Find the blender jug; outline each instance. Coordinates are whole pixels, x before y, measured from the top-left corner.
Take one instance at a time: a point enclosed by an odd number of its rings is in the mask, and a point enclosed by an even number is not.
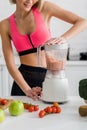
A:
[[[62,103],[68,101],[69,89],[68,79],[66,77],[65,72],[66,60],[67,56],[68,44],[66,43],[63,44],[58,45],[58,44],[48,46],[47,44],[45,47],[46,58],[47,66],[47,71],[44,83],[43,82],[43,87],[42,91],[43,95],[42,96],[42,100],[48,102],[56,102],[54,101]]]
[[[48,72],[47,70],[47,77],[51,76],[54,77],[55,76],[56,78],[56,76],[60,78],[63,78],[65,75],[65,71],[64,73],[66,63],[67,53],[67,49],[68,45],[66,44],[62,44],[60,45],[57,44],[53,45],[49,45],[51,46],[46,45],[45,47],[46,59]]]

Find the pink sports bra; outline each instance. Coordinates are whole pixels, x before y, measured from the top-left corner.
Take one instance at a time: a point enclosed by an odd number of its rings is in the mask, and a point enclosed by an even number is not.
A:
[[[45,49],[44,48],[44,47],[45,42],[51,38],[51,34],[50,31],[46,26],[41,15],[41,14],[37,8],[32,8],[33,14],[35,18],[36,24],[36,28],[34,32],[30,34],[20,34],[20,32],[19,32],[14,18],[14,14],[13,14],[9,17],[10,25],[11,34],[11,38],[15,47],[17,51],[20,56],[35,52],[37,51],[37,47],[41,45],[42,46],[44,46],[40,48],[42,49],[41,50]]]

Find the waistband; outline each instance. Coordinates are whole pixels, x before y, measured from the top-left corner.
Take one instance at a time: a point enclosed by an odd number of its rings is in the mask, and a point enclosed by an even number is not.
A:
[[[35,72],[46,72],[48,70],[45,68],[41,67],[31,66],[23,64],[21,64],[19,68],[19,70],[26,70],[32,72],[32,71]]]

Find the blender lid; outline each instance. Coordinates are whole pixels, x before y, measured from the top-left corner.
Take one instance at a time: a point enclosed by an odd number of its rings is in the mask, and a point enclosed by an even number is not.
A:
[[[64,49],[68,49],[68,43],[58,44],[57,43],[54,45],[47,45],[46,43],[45,48],[47,51],[52,50]]]

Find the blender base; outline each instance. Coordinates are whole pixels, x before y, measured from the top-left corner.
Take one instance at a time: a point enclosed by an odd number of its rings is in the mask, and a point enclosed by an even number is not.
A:
[[[58,102],[58,104],[62,104],[60,105],[67,103],[68,101],[61,102],[57,101],[52,101],[54,102],[49,101],[46,101],[42,100],[44,103],[49,104],[53,104],[55,102]]]
[[[61,79],[55,78],[46,78],[43,84],[42,95],[42,101],[45,102],[50,103],[57,102],[61,104],[64,103],[68,102],[69,98],[69,88],[68,79],[66,78]]]

